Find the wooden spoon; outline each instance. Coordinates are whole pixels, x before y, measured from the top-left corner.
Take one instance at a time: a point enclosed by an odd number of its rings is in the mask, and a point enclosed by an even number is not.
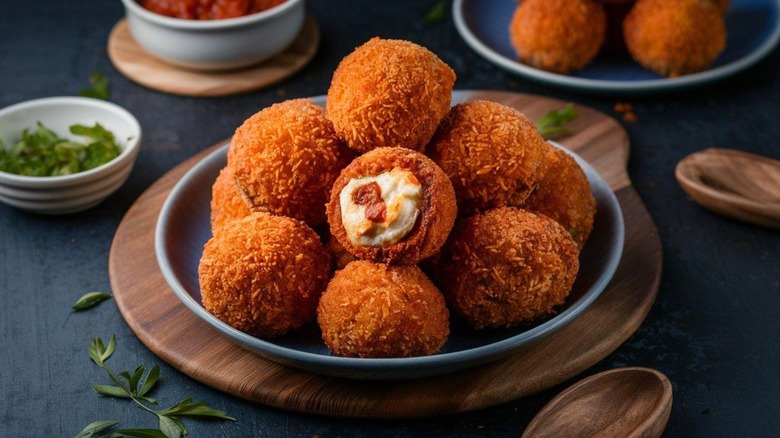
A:
[[[523,433],[522,438],[578,436],[627,437],[644,438],[659,437],[663,431],[670,415],[672,403],[672,389],[669,380],[662,372],[648,368],[631,367],[610,370],[590,377],[573,385],[554,398],[537,414]]]
[[[734,150],[711,148],[689,155],[678,163],[675,174],[679,184],[695,201],[704,207],[723,215],[766,227],[780,228],[780,161],[761,156]]]

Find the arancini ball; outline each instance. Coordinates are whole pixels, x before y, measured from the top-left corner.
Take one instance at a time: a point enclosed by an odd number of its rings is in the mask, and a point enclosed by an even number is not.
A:
[[[211,208],[210,217],[212,234],[216,234],[216,231],[231,221],[245,217],[252,214],[238,189],[232,172],[228,166],[221,170],[212,187],[212,196],[210,204]]]
[[[363,153],[379,147],[401,147],[422,151],[431,138],[441,120],[450,108],[451,94],[456,76],[452,69],[428,49],[407,41],[373,38],[342,59],[333,76],[327,98],[327,112],[338,134],[350,148]]]
[[[294,99],[275,104],[260,111],[246,120],[235,132],[228,153],[228,165],[233,172],[238,186],[251,210],[286,216],[302,220],[313,227],[325,222],[325,206],[332,185],[342,168],[350,162],[354,155],[337,137],[331,122],[325,117],[325,111],[308,99]]]
[[[555,307],[563,303],[570,292],[578,271],[579,265],[577,246],[567,231],[553,219],[517,208],[505,207],[484,212],[463,220],[456,227],[441,256],[440,266],[442,271],[439,276],[440,285],[452,309],[476,329],[511,327],[550,315]]]
[[[583,67],[596,57],[605,38],[607,25],[606,15],[602,4],[592,0],[523,0],[515,11],[509,26],[510,39],[520,61],[533,67],[548,71],[565,74]]]
[[[586,175],[571,155],[556,147],[549,146],[553,152],[554,160],[538,187],[523,204],[523,208],[535,213],[541,213],[551,218],[560,224],[569,232],[580,250],[592,231],[596,208],[596,202],[591,192],[590,185]]]
[[[322,338],[331,353],[337,356],[373,358],[404,357],[431,355],[439,351],[449,337],[449,314],[442,294],[416,265],[389,266],[365,261],[355,261],[335,273],[320,301],[317,311],[317,319],[322,332]]]
[[[254,213],[246,217],[230,222],[217,231],[216,235],[205,244],[198,270],[203,306],[218,318],[233,327],[253,336],[267,338],[281,335],[306,323],[314,318],[319,298],[327,286],[330,272],[330,256],[320,241],[319,236],[303,222],[291,218],[263,213]]]
[[[460,215],[470,215],[477,211],[504,206],[520,206],[537,186],[546,171],[545,157],[548,152],[548,146],[533,123],[517,110],[494,102],[477,100],[459,104],[453,107],[442,123],[428,148],[428,154],[450,178],[455,189]]]
[[[676,77],[706,70],[724,49],[726,44],[726,32],[724,20],[719,6],[709,0],[637,0],[623,23],[623,31],[627,48],[633,59],[646,68],[661,76]]]
[[[328,221],[331,233],[348,252],[361,259],[390,264],[415,263],[438,252],[446,240],[457,216],[457,206],[454,189],[448,176],[430,158],[419,152],[403,148],[378,148],[358,157],[343,170],[333,185],[327,208]]]

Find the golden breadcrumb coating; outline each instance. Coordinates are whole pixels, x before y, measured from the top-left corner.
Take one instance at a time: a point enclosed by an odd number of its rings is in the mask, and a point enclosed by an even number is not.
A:
[[[494,102],[484,101],[471,101],[454,106],[442,123],[428,148],[428,154],[444,171],[450,178],[454,186],[458,202],[459,214],[468,215],[478,211],[503,206],[520,206],[536,187],[546,171],[545,160],[548,146],[532,122],[515,109]]]
[[[540,213],[551,218],[560,224],[569,232],[580,250],[592,231],[596,208],[596,202],[591,192],[589,181],[583,171],[572,156],[560,149],[550,146],[555,158],[538,187],[529,197],[522,207],[535,213]]]
[[[675,77],[706,70],[726,46],[726,32],[724,20],[719,6],[709,0],[638,0],[623,22],[623,30],[626,44],[630,54],[638,63],[661,76]]]
[[[451,94],[456,76],[452,69],[427,49],[408,41],[373,38],[361,46],[341,61],[334,74],[327,96],[327,112],[338,134],[351,148],[363,153],[378,147],[403,147],[421,151],[430,140],[439,123],[450,108]]]
[[[211,313],[234,328],[258,337],[274,337],[299,327],[314,318],[318,301],[328,282],[330,270],[330,257],[315,232],[304,223],[294,219],[262,213],[254,213],[249,216],[230,222],[217,231],[216,235],[205,244],[199,267],[199,279],[203,305]]]
[[[240,219],[247,216],[251,213],[236,185],[232,172],[228,166],[221,170],[212,187],[211,211],[210,216],[212,234],[216,234],[217,230],[226,224],[236,219]]]
[[[552,219],[516,208],[504,207],[478,214],[459,222],[442,254],[440,284],[451,307],[476,329],[510,327],[552,314],[555,306],[562,304],[571,290],[579,268],[578,251],[575,243],[565,229]]]
[[[260,211],[296,218],[315,226],[325,222],[325,205],[332,185],[342,168],[350,162],[354,155],[337,137],[331,123],[326,117],[323,109],[315,105],[308,99],[295,99],[273,105],[258,112],[245,121],[235,132],[228,153],[228,165],[234,173],[239,188],[253,211]]]
[[[564,74],[581,68],[588,64],[598,53],[606,35],[606,16],[603,5],[593,0],[523,0],[515,11],[509,27],[510,39],[521,61],[536,68]]]
[[[438,252],[446,240],[454,224],[458,212],[453,186],[446,174],[430,159],[421,153],[406,148],[380,148],[371,151],[357,158],[343,170],[333,185],[327,208],[328,221],[331,233],[348,252],[361,259],[392,264],[415,263]],[[409,171],[416,177],[422,187],[422,198],[420,208],[420,214],[414,227],[402,240],[387,246],[355,246],[349,239],[342,221],[341,208],[339,201],[340,193],[352,179],[376,175],[398,168]]]
[[[322,332],[323,340],[333,355],[355,357],[408,357],[434,354],[441,349],[449,336],[449,314],[443,296],[416,265],[390,266],[363,261],[354,261],[336,273],[322,297],[317,310],[317,319]]]

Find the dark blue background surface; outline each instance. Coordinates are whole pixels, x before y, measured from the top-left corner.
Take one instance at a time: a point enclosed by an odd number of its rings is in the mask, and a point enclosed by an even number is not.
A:
[[[236,97],[205,99],[170,96],[140,87],[120,75],[108,60],[105,46],[111,28],[124,15],[119,1],[37,1],[5,0],[0,7],[0,106],[45,96],[78,94],[95,68],[107,73],[111,81],[111,100],[136,114],[144,130],[144,141],[136,167],[126,185],[106,202],[91,211],[64,217],[36,217],[0,204],[0,437],[72,437],[92,420],[117,419],[126,427],[155,427],[154,418],[125,401],[98,398],[90,386],[109,381],[87,358],[87,347],[92,337],[117,335],[118,349],[111,361],[116,369],[132,368],[141,363],[162,365],[162,380],[155,396],[167,405],[189,396],[201,399],[239,419],[234,423],[188,422],[191,437],[339,437],[518,436],[536,412],[556,394],[579,378],[619,366],[645,366],[660,369],[672,380],[675,399],[666,437],[735,436],[767,437],[780,435],[780,342],[780,233],[722,218],[695,205],[674,181],[674,165],[687,154],[708,147],[730,147],[780,159],[780,55],[777,50],[751,70],[718,84],[679,94],[632,100],[638,121],[624,124],[633,146],[628,172],[657,225],[664,249],[664,271],[658,300],[638,332],[605,360],[571,381],[528,398],[476,412],[411,420],[367,421],[304,415],[251,404],[208,388],[167,366],[136,339],[111,300],[86,313],[70,314],[71,303],[88,290],[109,290],[108,254],[114,232],[124,213],[147,187],[176,164],[231,135],[236,126],[259,109],[282,99],[325,94],[338,60],[372,36],[410,39],[431,49],[456,70],[458,89],[489,89],[537,93],[589,105],[619,118],[612,108],[619,99],[571,94],[516,78],[479,57],[459,38],[448,15],[444,22],[426,25],[420,20],[434,1],[309,1],[310,10],[321,25],[323,40],[317,56],[301,73],[272,88]]]

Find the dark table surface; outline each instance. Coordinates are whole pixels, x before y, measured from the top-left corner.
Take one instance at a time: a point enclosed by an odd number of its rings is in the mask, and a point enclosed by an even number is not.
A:
[[[0,437],[72,437],[94,420],[120,420],[123,427],[156,427],[155,418],[126,401],[97,397],[91,386],[108,380],[86,357],[91,338],[116,335],[118,346],[112,362],[116,368],[160,364],[163,376],[155,396],[168,405],[190,396],[237,417],[238,422],[187,422],[191,436],[225,437],[330,436],[518,436],[533,416],[552,397],[578,379],[615,367],[642,366],[659,369],[672,380],[675,400],[665,436],[780,436],[780,233],[738,222],[703,210],[682,192],[674,178],[674,165],[687,154],[708,147],[730,147],[780,159],[780,54],[778,50],[749,70],[720,83],[672,95],[641,98],[588,96],[549,88],[512,75],[488,63],[468,48],[455,30],[449,12],[443,22],[425,25],[421,19],[434,0],[372,2],[311,0],[308,7],[321,26],[322,44],[314,60],[300,73],[269,89],[226,98],[189,98],[164,94],[140,86],[123,77],[109,61],[105,47],[111,27],[124,15],[119,0],[3,1],[0,16],[0,107],[35,98],[79,94],[95,69],[110,77],[111,99],[138,117],[145,137],[137,163],[127,183],[104,203],[88,211],[61,217],[36,216],[0,205]],[[642,326],[626,343],[594,367],[571,380],[536,395],[481,411],[412,420],[369,421],[306,415],[253,404],[202,385],[162,362],[135,337],[111,300],[85,313],[71,314],[70,305],[86,291],[109,290],[108,255],[114,233],[125,212],[148,186],[181,161],[228,137],[245,118],[264,107],[287,98],[325,94],[338,60],[374,35],[412,40],[433,50],[458,73],[457,89],[485,89],[537,93],[591,106],[620,119],[613,109],[617,100],[632,102],[638,121],[624,124],[633,146],[628,172],[660,231],[664,255],[663,276],[657,301]]]

